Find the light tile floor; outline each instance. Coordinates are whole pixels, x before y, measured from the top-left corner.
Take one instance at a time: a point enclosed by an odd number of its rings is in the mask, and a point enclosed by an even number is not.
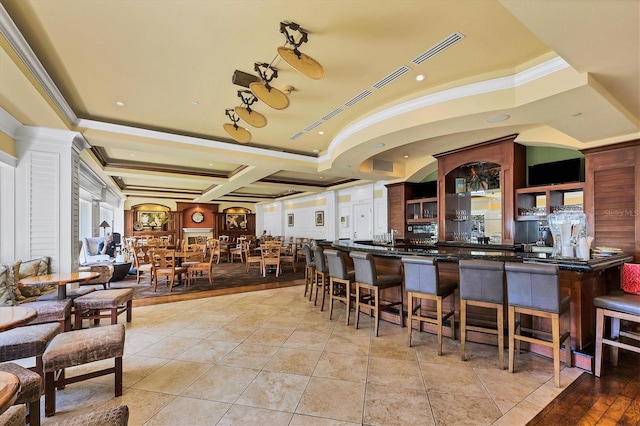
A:
[[[496,347],[468,343],[468,362],[460,361],[459,342],[444,338],[443,356],[436,355],[435,335],[414,332],[414,347],[407,348],[407,329],[382,321],[379,338],[373,336],[372,320],[362,314],[360,329],[345,325],[345,306],[338,304],[333,319],[329,322],[327,309],[323,312],[303,297],[303,286],[284,288],[134,308],[133,322],[127,325],[124,367],[124,391],[121,397],[113,397],[113,375],[74,384],[57,393],[57,415],[42,420],[44,426],[86,412],[122,404],[130,406],[130,425],[415,425],[511,425],[524,424],[562,391],[554,386],[551,360],[525,353],[517,357],[516,374],[498,368]],[[561,380],[564,388],[582,373],[578,368],[563,368]],[[91,369],[88,365],[67,370],[70,376]]]

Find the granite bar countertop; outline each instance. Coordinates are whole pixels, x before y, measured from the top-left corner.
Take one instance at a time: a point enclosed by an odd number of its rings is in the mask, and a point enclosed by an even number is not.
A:
[[[551,258],[547,253],[533,253],[510,250],[505,246],[477,245],[467,244],[463,246],[439,245],[418,248],[400,243],[393,246],[375,245],[368,241],[339,240],[333,242],[325,241],[323,245],[330,245],[337,249],[345,251],[361,251],[371,253],[377,256],[382,256],[399,258],[407,255],[430,256],[442,262],[457,262],[461,259],[479,259],[512,262],[555,264],[561,269],[582,272],[589,272],[602,269],[632,261],[632,257],[625,254],[619,254],[601,258],[586,260],[567,258]]]

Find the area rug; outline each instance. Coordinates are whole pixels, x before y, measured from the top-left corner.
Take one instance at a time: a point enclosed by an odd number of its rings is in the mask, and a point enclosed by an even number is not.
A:
[[[304,284],[304,262],[299,262],[296,268],[298,272],[293,272],[291,265],[287,265],[277,278],[273,272],[268,272],[264,278],[255,266],[247,273],[246,264],[236,262],[216,264],[213,267],[212,284],[210,284],[206,275],[197,277],[188,287],[183,283],[175,286],[170,293],[163,276],[159,281],[157,291],[154,292],[149,282],[149,274],[143,274],[139,284],[136,283],[136,276],[131,274],[124,279],[110,284],[110,288],[134,288],[134,306],[138,306],[182,300],[186,300],[217,295],[284,287]]]

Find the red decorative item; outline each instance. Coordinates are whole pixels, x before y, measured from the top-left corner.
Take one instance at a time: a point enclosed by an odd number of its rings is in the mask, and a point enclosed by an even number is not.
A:
[[[640,295],[640,264],[625,263],[622,267],[622,290],[627,293],[635,294]]]

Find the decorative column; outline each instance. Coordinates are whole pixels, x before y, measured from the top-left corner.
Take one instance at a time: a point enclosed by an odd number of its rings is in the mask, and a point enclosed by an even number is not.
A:
[[[46,256],[52,257],[51,272],[70,272],[78,269],[79,244],[79,174],[80,152],[89,146],[82,134],[72,131],[24,126],[16,133],[16,150],[18,161],[16,171],[15,218],[16,240],[16,258],[26,260]]]

